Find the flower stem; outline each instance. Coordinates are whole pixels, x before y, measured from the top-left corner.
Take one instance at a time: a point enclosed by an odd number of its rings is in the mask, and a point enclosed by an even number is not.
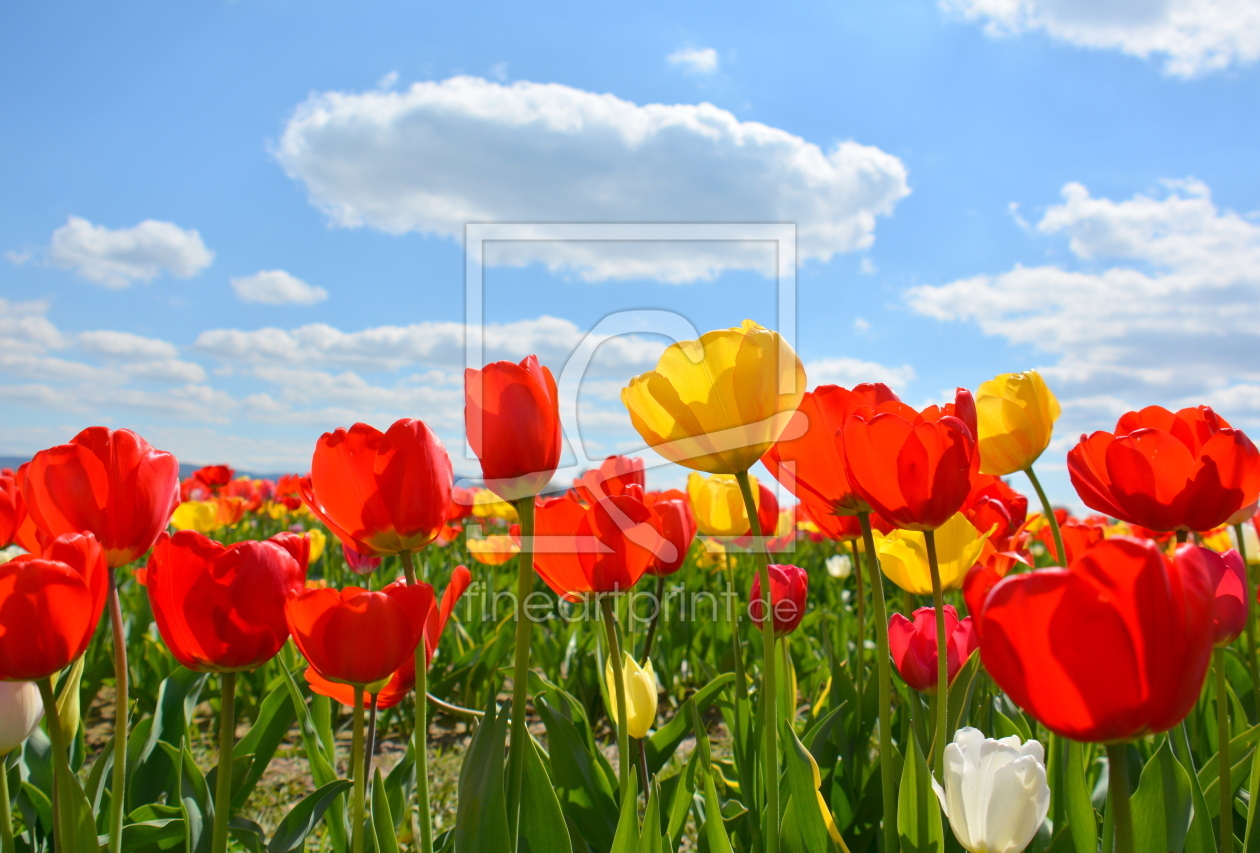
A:
[[[1109,799],[1109,807],[1114,828],[1114,853],[1134,853],[1132,816],[1130,801],[1130,784],[1124,742],[1106,744],[1106,751],[1108,759]]]
[[[111,792],[109,842],[109,853],[121,853],[122,830],[125,807],[126,767],[129,703],[128,696],[128,671],[125,632],[116,578],[116,570],[110,566],[108,600],[114,649],[115,691],[115,725],[113,773]]]
[[[519,518],[521,536],[516,603],[516,637],[510,741],[508,761],[508,800],[509,836],[513,853],[518,849],[518,833],[521,794],[523,783],[526,743],[529,736],[526,717],[530,655],[531,625],[526,612],[526,600],[532,591],[534,571],[534,495],[518,499],[514,502]]]
[[[73,833],[67,825],[68,814],[63,802],[70,775],[66,745],[56,705],[56,699],[50,678],[44,678],[37,681],[44,708],[45,720],[52,746],[53,756],[53,794],[52,798],[55,848],[62,853],[77,853]]]
[[[212,838],[211,853],[226,853],[227,847],[232,794],[232,768],[235,739],[235,698],[236,672],[226,672],[222,674],[218,764],[216,785],[214,821]]]
[[[639,773],[640,783],[642,787],[645,804],[650,797],[650,783],[648,771],[645,744],[645,739],[636,739],[638,754]]]
[[[884,851],[895,851],[899,849],[897,826],[897,795],[892,756],[891,672],[887,620],[882,579],[876,553],[869,512],[860,512],[858,517],[863,537],[868,575],[871,587],[876,627],[879,713],[880,765],[884,817],[883,821]]]
[[[8,781],[7,754],[0,755],[0,853],[15,853],[15,839],[13,831]]]
[[[1051,529],[1060,566],[1067,566],[1067,557],[1059,523],[1047,496],[1035,473],[1031,464],[1024,470],[1032,484],[1042,504],[1043,512]]]
[[[1245,600],[1254,603],[1249,607],[1248,624],[1248,646],[1249,662],[1254,687],[1256,708],[1260,708],[1260,654],[1257,649],[1257,608],[1254,604],[1257,600],[1254,576],[1247,558],[1243,526],[1240,522],[1234,526],[1240,556],[1244,566],[1244,576],[1247,587]]]
[[[1218,647],[1213,650],[1213,667],[1215,671],[1217,715],[1219,788],[1221,805],[1220,818],[1220,853],[1232,853],[1234,840],[1232,823],[1233,807],[1233,789],[1231,777],[1229,703],[1226,679],[1225,649]]]
[[[655,603],[656,607],[645,640],[642,657],[644,667],[650,659],[654,639],[657,631],[663,605],[665,591],[666,579],[663,575],[657,578]]]
[[[425,700],[427,693],[427,653],[423,637],[415,650],[416,696],[415,723],[413,733],[413,749],[416,765],[416,791],[418,810],[420,853],[432,853],[433,847],[427,752],[427,704]],[[412,553],[405,549],[400,554],[406,578],[410,585],[417,582]],[[375,724],[376,702],[373,698],[373,731]]]
[[[763,769],[769,819],[765,841],[765,853],[779,853],[779,768],[777,744],[779,717],[777,711],[776,662],[772,592],[768,568],[768,558],[747,470],[736,473],[753,536],[762,595],[763,677],[761,705],[764,723],[764,764]]]
[[[937,666],[938,674],[936,703],[935,770],[938,780],[943,781],[944,753],[948,732],[948,650],[945,626],[943,595],[934,531],[929,530],[924,532],[933,592],[933,601],[936,625],[937,653]]]
[[[378,694],[367,694],[369,705],[363,757],[363,768],[366,779],[372,779],[372,763],[375,750],[376,734],[376,727],[378,712]]]
[[[601,595],[599,601],[606,630],[614,677],[615,697],[617,716],[616,726],[618,747],[619,769],[619,796],[623,798],[629,789],[630,777],[630,767],[628,723],[624,676],[624,667],[623,658],[616,631],[613,600],[608,595]]]
[[[363,687],[356,685],[354,689],[354,708],[352,750],[350,766],[353,782],[352,845],[352,853],[364,853],[365,798],[365,774],[363,768],[364,734],[364,710],[363,706],[364,694]]]
[[[855,541],[851,540],[849,544],[854,576],[856,581],[857,613],[857,638],[855,660],[853,675],[857,697],[855,712],[856,718],[856,731],[861,732],[864,701],[864,671],[866,620],[864,583],[861,564],[859,560]]]

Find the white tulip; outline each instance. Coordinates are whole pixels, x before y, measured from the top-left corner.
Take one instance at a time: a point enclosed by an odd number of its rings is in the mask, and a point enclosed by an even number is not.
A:
[[[944,788],[933,779],[933,785],[959,844],[972,853],[1018,853],[1027,847],[1046,818],[1050,801],[1042,744],[1033,739],[1023,743],[1015,735],[998,740],[987,738],[978,729],[966,727],[959,730],[944,752]]]
[[[846,579],[852,574],[852,561],[848,555],[836,554],[826,559],[825,563],[828,573],[831,577],[839,579]]]
[[[0,756],[5,755],[21,745],[34,731],[43,716],[43,706],[37,685],[33,682],[0,682]]]

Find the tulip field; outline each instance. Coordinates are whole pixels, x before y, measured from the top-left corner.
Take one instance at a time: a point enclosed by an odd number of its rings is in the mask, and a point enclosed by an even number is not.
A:
[[[446,447],[422,420],[347,425],[316,440],[308,470],[270,482],[211,465],[181,479],[178,460],[129,430],[92,426],[0,477],[0,831],[3,853],[190,853],[328,851],[339,853],[665,853],[678,850],[752,853],[1219,853],[1260,850],[1260,699],[1256,575],[1260,450],[1209,407],[1135,410],[1079,439],[1065,459],[1083,513],[1052,506],[1037,478],[1061,412],[1053,392],[1036,372],[1003,374],[942,404],[916,410],[883,384],[810,387],[800,361],[778,334],[749,321],[667,347],[655,370],[631,379],[621,393],[627,417],[649,449],[557,483],[563,448],[556,380],[534,357],[466,371],[465,428],[483,476],[458,485]],[[793,501],[751,472],[759,461]]]

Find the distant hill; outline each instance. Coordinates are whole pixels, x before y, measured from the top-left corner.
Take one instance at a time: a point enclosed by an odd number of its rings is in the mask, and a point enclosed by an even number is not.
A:
[[[0,468],[16,469],[22,464],[29,461],[29,457],[17,456],[0,456]],[[280,473],[259,473],[237,470],[237,476],[245,475],[251,478],[275,480],[284,475]],[[181,479],[186,478],[202,466],[184,463],[179,466],[179,475]]]

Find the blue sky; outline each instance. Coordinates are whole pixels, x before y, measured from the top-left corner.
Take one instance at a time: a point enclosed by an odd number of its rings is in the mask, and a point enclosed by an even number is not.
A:
[[[27,454],[93,423],[132,427],[185,460],[269,471],[303,470],[318,433],[362,419],[382,427],[402,415],[430,420],[460,457],[464,221],[797,222],[799,242],[797,345],[813,381],[887,380],[915,405],[1013,369],[1042,368],[1065,404],[1057,440],[1042,465],[1054,499],[1073,500],[1061,459],[1079,432],[1107,428],[1129,407],[1210,403],[1239,426],[1260,427],[1260,171],[1254,153],[1260,122],[1260,1],[895,0],[879,3],[804,3],[788,10],[757,4],[640,4],[612,11],[592,4],[479,4],[475,13],[434,3],[213,1],[195,3],[7,4],[0,13],[0,97],[7,121],[0,143],[0,381],[0,454]],[[765,246],[519,244],[491,257],[484,286],[491,358],[538,352],[557,369],[580,336],[609,312],[637,307],[675,310],[701,331],[751,318],[777,324]],[[654,361],[662,339],[645,334],[604,344],[582,393],[583,438],[592,457],[636,446],[615,390]]]

